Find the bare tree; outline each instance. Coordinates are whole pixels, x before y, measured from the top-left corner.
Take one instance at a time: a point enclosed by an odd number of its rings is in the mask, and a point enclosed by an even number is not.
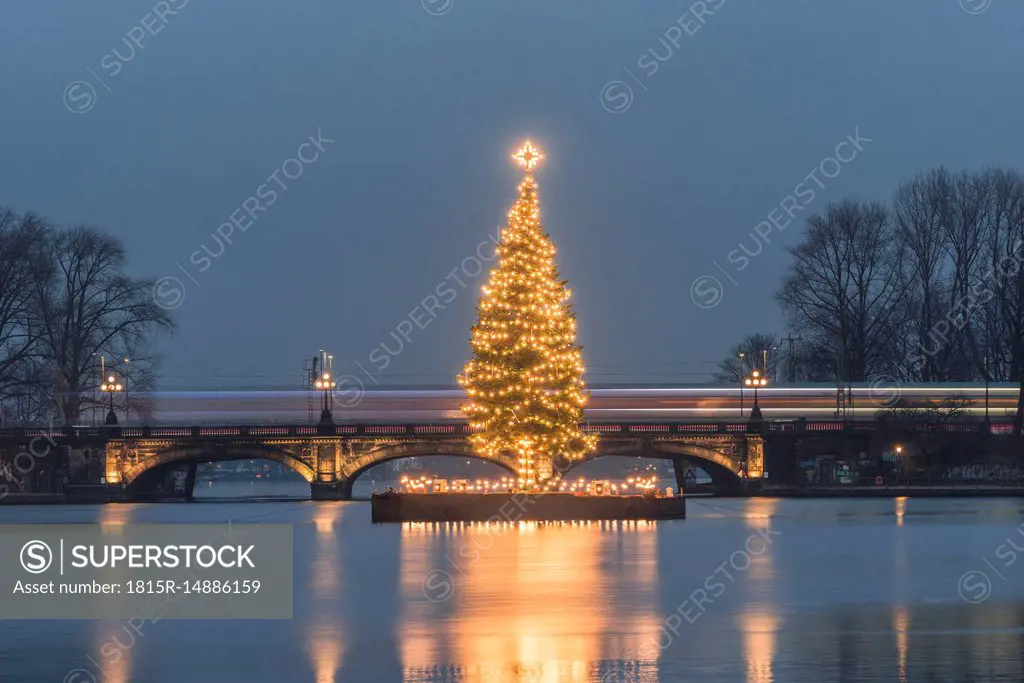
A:
[[[902,334],[897,340],[900,350],[896,358],[897,374],[911,381],[968,381],[980,377],[983,363],[977,340],[981,332],[980,317],[962,305],[970,300],[970,291],[983,259],[985,218],[990,208],[990,182],[988,174],[952,174],[943,167],[921,175],[900,187],[895,196],[893,214],[903,256],[905,297]]]
[[[944,218],[950,211],[948,207],[951,184],[948,172],[943,168],[920,176],[900,187],[896,192],[893,210],[894,222],[904,255],[906,296],[904,300],[906,333],[904,337],[906,348],[901,350],[899,357],[919,357],[923,360],[918,364],[907,364],[900,374],[911,380],[936,381],[941,373],[931,356],[914,354],[914,348],[924,344],[945,310],[944,305],[945,295],[949,287],[946,259],[948,249],[947,234],[943,228]]]
[[[975,332],[978,327],[976,305],[966,309],[962,304],[970,301],[970,292],[983,260],[986,216],[990,208],[990,192],[991,184],[988,174],[968,174],[962,172],[951,179],[947,211],[943,223],[950,266],[950,284],[946,302],[950,327],[934,352],[942,372],[939,379],[955,381],[968,381],[981,376],[981,357],[976,355]]]
[[[155,407],[155,403],[150,393],[156,386],[157,372],[161,359],[158,355],[151,355],[151,351],[147,346],[140,344],[131,344],[126,347],[129,361],[120,363],[119,369],[124,380],[125,391],[123,401],[126,420],[144,423],[151,421]]]
[[[36,289],[36,312],[34,324],[52,367],[58,411],[66,424],[75,422],[99,380],[96,368],[96,356],[123,358],[133,350],[147,348],[156,332],[173,330],[174,325],[169,313],[153,301],[153,281],[130,278],[123,273],[126,260],[124,248],[119,240],[95,228],[78,227],[54,235],[47,245],[47,257],[54,268],[54,278]]]
[[[997,318],[996,328],[997,340],[989,340],[988,346],[1002,349],[1009,366],[1009,377],[1020,382],[1021,388],[1014,423],[1014,432],[1019,435],[1024,434],[1024,178],[1016,171],[996,170],[988,173],[991,186],[991,203],[985,232],[988,243],[986,251],[986,266],[972,284],[970,293],[972,300],[985,303],[991,300]]]
[[[33,303],[32,294],[38,283],[45,281],[49,274],[47,264],[41,256],[48,230],[41,220],[31,214],[20,216],[9,209],[0,209],[0,403],[10,403],[22,395],[33,390],[34,368],[38,347],[30,329],[31,312]],[[19,412],[10,407],[7,412]]]
[[[778,340],[774,334],[768,333],[756,333],[746,337],[743,341],[731,348],[728,355],[719,362],[718,370],[713,376],[713,382],[720,384],[737,384],[750,374],[751,369],[758,369],[766,373],[771,380],[776,378],[779,365]],[[763,367],[767,361],[767,370]]]
[[[34,425],[53,422],[55,413],[52,375],[44,359],[34,357],[18,368],[18,382],[8,390],[0,404],[0,410],[3,414],[1,422],[25,425]]]
[[[836,380],[838,369],[835,347],[831,344],[825,344],[820,340],[803,341],[794,346],[792,357],[787,359],[787,366],[792,364],[792,382],[828,383]]]
[[[790,250],[794,260],[777,296],[791,327],[818,348],[832,350],[844,380],[858,382],[890,373],[902,296],[900,251],[894,239],[894,231],[887,211],[881,204],[845,201],[826,206],[824,213],[810,216],[803,242]]]

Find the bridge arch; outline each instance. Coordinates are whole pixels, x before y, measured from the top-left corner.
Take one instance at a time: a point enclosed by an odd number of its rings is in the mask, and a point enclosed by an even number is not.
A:
[[[352,460],[346,462],[338,473],[339,480],[353,482],[368,469],[382,463],[398,459],[417,457],[439,457],[450,456],[477,460],[495,464],[515,476],[517,472],[515,459],[509,456],[488,457],[477,454],[466,441],[445,440],[441,441],[418,441],[389,444],[369,451]]]
[[[567,479],[570,472],[585,463],[604,457],[639,457],[672,460],[677,469],[677,477],[681,479],[678,469],[681,462],[688,460],[703,469],[711,479],[716,490],[725,491],[734,490],[743,483],[744,473],[739,461],[712,447],[703,444],[678,441],[639,441],[622,443],[600,442],[597,450],[587,458],[573,463],[563,471],[562,476]]]
[[[654,446],[656,451],[669,457],[680,456],[698,460],[700,464],[709,463],[725,470],[735,476],[737,480],[742,479],[744,473],[739,461],[713,448],[700,444],[689,444],[682,442],[655,442]],[[708,471],[709,476],[715,476],[712,472]]]
[[[122,483],[129,488],[139,483],[141,478],[148,478],[151,474],[177,463],[194,461],[198,463],[264,459],[281,463],[296,472],[308,482],[315,480],[315,473],[312,467],[287,450],[271,446],[248,445],[240,448],[199,446],[173,447],[157,452],[132,466],[122,473]]]

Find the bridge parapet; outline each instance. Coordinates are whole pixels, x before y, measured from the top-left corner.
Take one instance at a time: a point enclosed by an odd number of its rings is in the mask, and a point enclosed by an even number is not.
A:
[[[0,439],[27,439],[38,437],[71,439],[158,438],[317,437],[391,437],[427,438],[439,436],[467,436],[473,432],[467,423],[460,421],[425,423],[342,423],[330,425],[310,425],[262,424],[207,426],[168,425],[69,427],[17,427],[0,429]],[[704,421],[678,421],[586,422],[581,426],[585,432],[610,435],[621,434],[740,434],[748,431],[751,424],[742,418]],[[844,432],[861,433],[874,431],[879,423],[872,421],[812,420],[799,419],[795,420],[765,420],[761,429],[767,433]],[[900,427],[917,430],[1003,434],[1012,432],[1011,422],[990,422],[966,419],[935,422],[900,421]]]

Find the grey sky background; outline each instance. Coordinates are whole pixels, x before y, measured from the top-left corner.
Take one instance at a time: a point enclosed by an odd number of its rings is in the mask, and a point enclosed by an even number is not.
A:
[[[517,141],[529,136],[549,154],[539,175],[544,222],[559,248],[559,265],[572,287],[591,382],[704,381],[727,347],[749,332],[785,329],[773,296],[804,221],[770,235],[760,254],[738,273],[726,258],[741,243],[757,248],[749,232],[855,129],[873,141],[817,194],[810,212],[844,196],[888,201],[899,182],[942,163],[956,170],[1021,164],[1024,2],[1006,0],[727,0],[700,25],[686,1],[649,3],[600,0],[426,3],[406,2],[299,0],[191,0],[146,35],[115,77],[100,62],[114,47],[127,56],[125,37],[154,7],[155,1],[6,0],[0,31],[0,151],[0,202],[46,215],[60,224],[92,223],[124,239],[135,275],[179,278],[184,286],[176,336],[164,342],[163,387],[300,386],[302,361],[324,345],[335,354],[336,371],[368,379],[356,361],[386,384],[449,384],[468,356],[468,332],[483,275],[468,279],[449,306],[412,333],[382,373],[369,356],[383,342],[397,349],[392,332],[505,219],[520,175],[506,156]],[[204,244],[216,250],[211,233],[318,129],[336,142],[281,193],[276,203],[201,273],[188,259]],[[702,309],[691,300],[691,283],[707,274],[724,283],[718,305]],[[65,87],[80,79],[96,89],[94,107],[82,114],[65,107]],[[601,89],[616,79],[629,84],[635,98],[621,114],[607,112]],[[651,48],[663,57],[671,54],[650,77],[637,63]],[[678,48],[662,38],[682,16],[694,34],[682,33]]]

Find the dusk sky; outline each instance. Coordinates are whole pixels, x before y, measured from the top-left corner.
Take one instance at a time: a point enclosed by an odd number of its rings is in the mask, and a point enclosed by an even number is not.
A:
[[[1,25],[0,203],[45,215],[60,225],[93,224],[124,239],[134,275],[163,279],[157,295],[175,307],[178,331],[160,344],[165,356],[159,387],[300,386],[302,361],[324,346],[335,355],[335,372],[392,385],[449,385],[469,355],[468,335],[484,273],[476,269],[513,201],[520,173],[508,159],[513,146],[528,136],[548,153],[538,175],[545,226],[558,247],[561,273],[571,284],[590,382],[703,382],[730,345],[752,332],[786,332],[774,295],[807,215],[844,196],[888,202],[898,184],[935,165],[974,171],[988,165],[1023,166],[1024,3],[1014,0],[718,0],[646,3],[604,0],[432,1],[109,0],[102,2],[7,0]],[[750,234],[803,182],[815,191],[788,226],[756,240]],[[237,225],[223,249],[211,235],[234,214]],[[742,269],[729,255],[743,244],[754,254]],[[448,304],[425,314],[421,303],[433,295]],[[263,203],[250,220],[242,204],[260,195]]]

